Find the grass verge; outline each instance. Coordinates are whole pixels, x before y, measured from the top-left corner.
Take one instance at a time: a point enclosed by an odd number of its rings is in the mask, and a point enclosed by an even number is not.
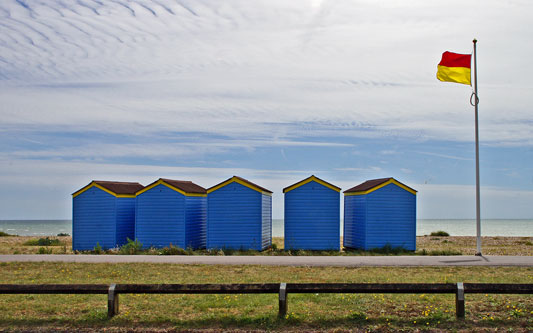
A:
[[[327,255],[331,256],[348,255],[474,255],[476,251],[476,237],[440,236],[418,236],[417,241],[417,251],[415,252],[392,248],[379,249],[374,251],[347,250],[339,251],[284,251],[283,246],[283,238],[279,237],[273,238],[271,249],[262,252],[254,251],[222,250],[214,251],[182,249],[171,247],[164,249],[141,249],[137,244],[130,244],[121,249],[92,251],[94,253],[127,254],[176,255],[288,255],[292,256],[309,255]],[[0,254],[36,254],[40,253],[61,254],[72,254],[72,237],[66,236],[42,238],[42,241],[28,236],[14,236],[10,237],[0,237]],[[482,237],[482,243],[483,255],[516,255],[533,256],[533,237]],[[39,246],[39,241],[48,243]]]
[[[120,295],[120,314],[111,320],[106,319],[106,295],[0,295],[0,329],[35,330],[74,329],[87,328],[91,330],[180,330],[184,329],[306,331],[337,330],[392,331],[405,330],[449,330],[480,331],[510,329],[517,331],[533,330],[533,297],[529,295],[466,295],[466,321],[455,320],[454,295],[324,294],[289,294],[289,315],[284,319],[277,319],[277,295],[134,295]],[[533,269],[512,267],[461,267],[379,268],[227,266],[147,264],[17,263],[0,263],[0,283],[211,283],[350,282],[430,282],[533,283]]]

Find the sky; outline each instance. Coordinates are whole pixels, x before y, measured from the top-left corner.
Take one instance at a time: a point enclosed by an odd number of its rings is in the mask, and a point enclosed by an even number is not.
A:
[[[443,52],[472,53],[472,38],[478,38],[479,124],[481,192],[481,218],[533,218],[533,134],[532,87],[533,30],[529,28],[533,15],[533,3],[526,1],[468,1],[225,0],[1,0],[0,11],[0,219],[69,219],[72,214],[72,193],[94,180],[137,181],[146,185],[160,178],[189,180],[208,188],[236,174],[273,191],[273,218],[283,218],[283,188],[313,174],[345,190],[373,178],[392,177],[417,190],[417,218],[475,218],[474,108],[470,104],[471,86],[437,81],[435,72]]]

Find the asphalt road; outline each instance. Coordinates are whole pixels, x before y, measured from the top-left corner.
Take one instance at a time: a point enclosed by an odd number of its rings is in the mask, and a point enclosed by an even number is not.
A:
[[[370,266],[378,267],[383,266],[510,266],[533,267],[533,256],[187,256],[125,255],[0,255],[0,262],[68,262],[91,263],[156,263],[181,264],[228,265],[262,265],[285,266],[340,266],[347,267]]]

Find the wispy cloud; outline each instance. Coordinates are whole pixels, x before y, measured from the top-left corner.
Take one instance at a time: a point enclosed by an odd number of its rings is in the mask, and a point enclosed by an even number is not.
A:
[[[473,160],[473,158],[467,158],[458,156],[442,154],[438,153],[428,152],[419,151],[415,151],[415,153],[425,155],[438,157],[448,159],[460,160],[469,161]]]

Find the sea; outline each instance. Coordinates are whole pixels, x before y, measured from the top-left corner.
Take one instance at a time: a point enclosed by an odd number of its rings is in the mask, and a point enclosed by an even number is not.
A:
[[[28,236],[55,236],[60,233],[72,234],[72,220],[0,220],[0,231],[13,235]],[[452,236],[476,236],[476,221],[473,219],[417,219],[417,236],[429,235],[432,231],[446,231]],[[482,236],[508,236],[533,237],[533,219],[485,219],[481,221],[481,232]],[[284,219],[273,219],[272,233],[273,237],[283,237],[284,233]],[[342,234],[342,220],[340,233]]]

